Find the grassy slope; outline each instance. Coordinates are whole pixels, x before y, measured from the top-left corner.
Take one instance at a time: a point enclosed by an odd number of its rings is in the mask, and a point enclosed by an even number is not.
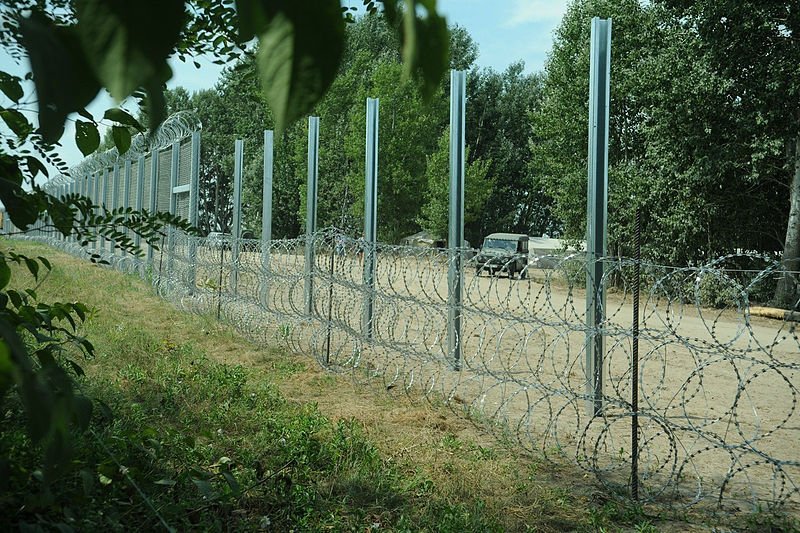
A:
[[[97,414],[90,434],[80,437],[75,463],[51,491],[40,485],[34,472],[36,456],[21,430],[22,416],[15,404],[5,401],[0,449],[23,467],[12,472],[12,491],[0,497],[0,515],[6,528],[19,521],[69,524],[76,528],[155,529],[161,519],[178,530],[300,530],[489,531],[650,530],[640,508],[625,508],[609,502],[582,472],[552,466],[519,454],[484,435],[454,413],[403,397],[392,398],[358,389],[343,378],[322,372],[310,361],[279,348],[253,345],[211,318],[180,313],[159,298],[142,281],[32,244],[12,243],[20,251],[33,255],[45,254],[55,263],[53,272],[37,292],[43,300],[80,300],[98,309],[84,331],[97,347],[97,357],[82,363],[88,377],[80,381],[83,391],[106,402],[115,413],[111,422]],[[660,522],[662,528],[686,531],[687,523]],[[14,282],[26,283],[18,270]]]

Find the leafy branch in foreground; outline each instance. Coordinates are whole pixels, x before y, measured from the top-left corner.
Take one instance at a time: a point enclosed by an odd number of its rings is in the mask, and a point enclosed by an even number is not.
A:
[[[88,307],[80,302],[60,302],[46,303],[38,301],[36,287],[22,290],[8,287],[12,274],[11,265],[24,266],[37,283],[41,282],[40,274],[51,271],[51,265],[45,257],[32,258],[9,251],[1,251],[0,256],[0,353],[0,406],[2,408],[8,391],[14,386],[26,411],[30,438],[35,442],[44,444],[44,464],[41,474],[45,481],[50,480],[59,467],[65,465],[71,454],[71,424],[86,430],[92,413],[92,401],[74,390],[68,368],[76,375],[83,375],[83,370],[75,359],[75,354],[88,357],[94,354],[94,346],[79,334],[79,325],[86,321],[90,314]],[[5,458],[0,459],[0,488],[6,487],[11,466]]]

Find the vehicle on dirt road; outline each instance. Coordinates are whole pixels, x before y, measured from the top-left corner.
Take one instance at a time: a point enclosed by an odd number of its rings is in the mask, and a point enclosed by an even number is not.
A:
[[[483,271],[491,275],[504,272],[512,279],[516,274],[521,279],[526,278],[528,261],[528,245],[529,237],[523,234],[503,233],[494,233],[486,236],[480,251],[473,259],[476,275],[480,276]]]

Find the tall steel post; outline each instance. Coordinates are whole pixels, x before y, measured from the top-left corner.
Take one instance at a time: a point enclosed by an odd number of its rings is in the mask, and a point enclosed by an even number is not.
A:
[[[80,191],[82,197],[88,198],[89,194],[89,177],[90,176],[86,175],[81,178]],[[81,241],[76,238],[80,244]]]
[[[120,183],[120,172],[119,165],[115,164],[113,167],[112,190],[111,207],[112,211],[118,209],[118,199]],[[112,253],[116,255],[116,242],[112,240],[110,243]]]
[[[132,162],[129,158],[125,160],[123,175],[123,195],[122,208],[126,210],[131,207],[130,202],[131,182],[132,166]],[[125,249],[121,251],[122,255],[126,255]],[[126,229],[124,234],[128,235],[128,230]]]
[[[99,172],[95,174],[93,181],[93,194],[92,201],[95,206],[99,206],[94,209],[95,214],[98,214],[100,209],[99,205],[101,204],[100,199],[100,177]],[[96,251],[99,247],[98,239],[95,237],[93,244],[94,251],[95,249]]]
[[[75,185],[75,181],[74,180],[69,182],[66,186],[65,191],[65,198],[71,196],[74,192]],[[64,237],[65,242],[71,242],[72,240],[72,234],[70,233]]]
[[[102,183],[100,195],[97,203],[101,207],[97,210],[102,214],[103,208],[107,209],[106,197],[108,196],[109,184],[109,174],[107,166],[102,172]],[[101,235],[100,238],[100,249],[105,251],[105,237]]]
[[[241,231],[241,213],[242,191],[243,153],[243,140],[235,140],[235,147],[234,171],[233,194],[233,216],[232,239],[232,259],[231,282],[231,293],[234,297],[237,292],[240,247]]]
[[[611,19],[602,19],[595,17],[591,22],[588,166],[586,286],[586,345],[585,358],[587,410],[590,415],[596,415],[602,410],[604,345],[602,330],[605,316],[604,258],[606,254],[607,230],[608,166],[608,139],[610,84]]]
[[[78,193],[84,198],[88,197],[89,182],[89,178],[86,174],[80,178],[79,187]],[[82,243],[80,239],[76,234],[75,240],[78,244]]]
[[[316,231],[317,213],[318,171],[319,127],[319,117],[309,117],[308,146],[307,166],[308,170],[307,179],[306,226],[305,269],[305,309],[306,315],[311,316],[313,309],[313,291],[314,255],[313,238]]]
[[[262,233],[261,237],[262,245],[262,273],[263,279],[262,286],[261,301],[263,305],[268,306],[269,298],[269,283],[271,256],[272,226],[273,175],[274,159],[274,132],[271,130],[264,130],[264,160],[263,177],[262,200]]]
[[[465,147],[465,128],[466,72],[453,70],[451,74],[450,117],[450,163],[449,186],[449,228],[448,309],[448,355],[452,358],[454,370],[460,370],[462,361],[461,353],[462,345],[462,305],[464,272],[463,265],[464,217]]]
[[[139,156],[137,164],[137,185],[135,207],[136,211],[142,211],[144,204],[144,180],[145,160],[145,156]],[[134,236],[134,246],[138,252],[140,251],[141,241],[140,235],[136,234]]]
[[[363,268],[363,281],[364,289],[362,319],[362,333],[366,339],[371,339],[374,331],[374,296],[376,261],[377,223],[377,190],[378,168],[378,138],[379,116],[379,99],[368,98],[366,113],[366,145],[365,178],[365,198]]]
[[[199,175],[201,134],[197,131],[192,133],[191,148],[190,186],[189,197],[189,221],[194,227],[198,227],[199,193]],[[197,237],[189,236],[188,241],[189,245],[188,250],[188,261],[189,265],[188,280],[187,280],[191,290],[194,291],[196,284],[197,242]]]
[[[152,151],[150,185],[149,209],[151,214],[155,214],[157,209],[157,192],[159,168],[159,152],[156,150]],[[152,269],[153,265],[154,250],[152,244],[147,247],[146,265]]]
[[[178,185],[179,170],[180,162],[180,142],[176,141],[172,145],[170,176],[169,201],[169,211],[171,215],[175,215],[177,211],[177,196],[174,190]],[[167,276],[171,278],[175,248],[176,230],[171,224],[167,230],[168,239],[167,242]]]

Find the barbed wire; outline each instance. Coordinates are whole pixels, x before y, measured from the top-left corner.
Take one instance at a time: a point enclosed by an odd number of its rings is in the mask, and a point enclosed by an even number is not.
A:
[[[130,148],[121,156],[116,147],[91,155],[69,169],[69,175],[57,174],[42,185],[43,189],[48,192],[53,192],[56,186],[71,183],[81,177],[87,176],[101,170],[124,164],[126,160],[132,161],[141,156],[167,148],[174,143],[187,138],[194,132],[202,131],[202,123],[197,115],[191,111],[179,111],[171,115],[161,123],[155,131],[139,133],[132,138]]]
[[[586,254],[535,257],[515,278],[490,275],[472,259],[473,252],[381,244],[373,247],[331,228],[306,238],[270,241],[176,236],[150,265],[135,256],[100,252],[113,268],[149,278],[160,294],[184,311],[217,315],[257,342],[282,342],[294,351],[314,357],[327,370],[347,375],[357,384],[390,394],[403,394],[446,405],[490,431],[556,463],[570,463],[595,476],[613,494],[622,494],[630,482],[631,420],[632,258],[604,258],[604,320],[597,329],[586,328]],[[732,254],[699,266],[677,268],[642,262],[639,340],[638,477],[641,500],[673,508],[710,505],[719,512],[764,506],[784,511],[800,509],[800,434],[800,339],[795,322],[754,318],[750,312],[751,300],[762,301],[775,292],[775,277],[787,276],[786,264],[762,254]],[[462,359],[456,363],[448,345],[448,266],[459,255],[465,265],[460,338]],[[604,338],[602,410],[590,413],[586,372],[587,334]],[[78,257],[94,253],[70,242],[47,238],[48,242]],[[375,283],[366,283],[364,262],[375,259]],[[365,320],[364,309],[369,301],[375,310],[371,320]],[[794,310],[800,308],[795,285]]]

